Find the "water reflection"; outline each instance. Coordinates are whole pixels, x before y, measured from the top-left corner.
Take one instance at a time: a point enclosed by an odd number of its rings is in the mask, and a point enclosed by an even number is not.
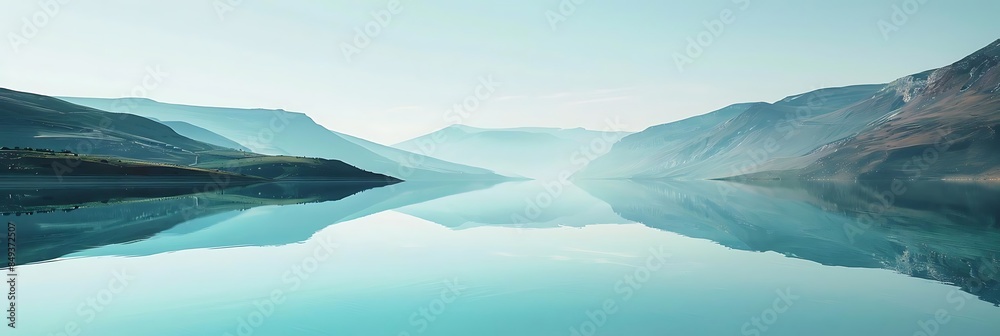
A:
[[[327,225],[450,194],[486,187],[490,184],[449,184],[405,183],[387,186],[383,183],[308,182],[285,182],[232,187],[210,192],[200,192],[202,185],[93,185],[76,188],[28,188],[10,189],[10,198],[1,205],[9,211],[2,218],[16,222],[19,240],[18,263],[25,264],[45,261],[85,251],[73,256],[85,256],[88,250],[111,246],[140,247],[122,255],[143,255],[174,251],[187,248],[278,245],[302,241]],[[197,232],[223,224],[247,211],[258,207],[304,204],[329,204],[331,209],[318,213],[295,215],[302,220],[282,220],[255,226],[241,223],[236,227],[212,230],[207,238],[198,238]],[[165,245],[146,251],[139,242],[155,236],[192,236],[177,241],[177,245]],[[278,224],[285,225],[276,231]]]
[[[149,335],[167,335],[177,320],[192,334],[235,334],[259,302],[279,289],[284,297],[279,310],[262,326],[252,328],[255,335],[285,335],[289,329],[302,334],[557,335],[582,331],[594,311],[610,301],[617,307],[597,335],[746,334],[764,330],[747,323],[767,310],[780,295],[800,297],[767,335],[836,334],[913,334],[922,330],[919,324],[944,309],[954,320],[940,330],[963,335],[989,334],[1000,329],[998,302],[1000,231],[996,224],[1000,194],[993,186],[913,183],[886,199],[892,185],[809,183],[740,184],[725,182],[583,181],[557,188],[543,182],[514,182],[497,185],[410,183],[351,192],[318,185],[270,185],[211,194],[186,195],[89,206],[67,213],[54,212],[13,218],[38,230],[24,247],[39,261],[65,256],[74,258],[27,266],[23,272],[34,276],[24,315],[50,314],[54,322],[28,321],[25,329],[45,333],[57,331],[67,321],[84,320],[74,309],[101,288],[114,271],[127,270],[140,281],[84,329],[97,336],[127,328]],[[463,289],[457,299],[432,320],[418,313],[448,288],[447,281],[458,281]],[[310,266],[308,262],[323,246],[336,246],[332,259]],[[849,321],[825,330],[833,315]],[[87,270],[72,279],[58,276]]]
[[[889,269],[912,276],[955,284],[991,303],[1000,303],[1000,231],[997,226],[1000,210],[995,205],[1000,203],[1000,189],[990,185],[911,182],[890,197],[892,185],[870,185],[835,183],[777,183],[750,185],[721,182],[618,182],[588,181],[579,185],[608,203],[623,217],[656,228],[696,238],[708,239],[734,249],[777,252],[787,256],[815,261],[825,265]]]

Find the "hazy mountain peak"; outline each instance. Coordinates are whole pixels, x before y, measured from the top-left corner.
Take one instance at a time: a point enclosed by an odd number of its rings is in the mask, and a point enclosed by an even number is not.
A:
[[[283,109],[249,108],[206,106],[191,105],[179,103],[170,103],[142,97],[102,98],[76,97],[56,97],[56,98],[77,104],[109,111],[117,111],[133,109],[141,107],[170,108],[175,108],[179,111],[183,110],[188,111],[210,112],[216,114],[232,117],[238,116],[239,117],[253,116],[260,117],[269,117],[278,114],[295,118],[302,116],[308,118],[307,114],[300,112],[288,111]],[[164,120],[170,121],[176,119],[164,118]]]
[[[597,139],[608,139],[610,133],[617,139],[627,136],[627,132],[603,132],[577,128],[569,129],[538,127],[501,128],[495,129],[474,127],[463,125],[452,125],[438,131],[393,145],[396,148],[425,155],[447,161],[485,168],[507,175],[538,179],[555,177],[561,173],[570,174],[582,167],[583,151]]]
[[[465,130],[481,130],[481,128],[479,128],[467,125],[459,124],[453,124],[446,127],[449,128]]]
[[[280,110],[192,106],[154,102],[143,104],[96,98],[63,98],[68,101],[98,109],[123,112],[170,121],[183,121],[235,142],[239,145],[261,154],[290,155],[331,159],[343,161],[363,169],[407,180],[450,180],[454,179],[473,180],[500,179],[501,177],[488,170],[443,161],[384,146],[323,127],[306,114]]]
[[[441,130],[442,131],[452,130],[470,134],[473,133],[478,133],[484,131],[484,129],[466,125],[458,124],[454,124],[448,126]]]
[[[154,100],[150,98],[140,97],[121,97],[123,98],[119,98],[116,100],[123,101],[128,101],[138,103],[161,103],[158,101]]]

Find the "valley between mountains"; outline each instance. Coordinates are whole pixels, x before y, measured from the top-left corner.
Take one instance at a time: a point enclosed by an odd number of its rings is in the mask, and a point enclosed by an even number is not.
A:
[[[0,146],[0,171],[2,176],[67,178],[76,177],[135,177],[201,180],[217,175],[238,183],[286,180],[380,181],[390,184],[402,181],[499,181],[523,179],[552,179],[693,180],[720,179],[751,180],[997,180],[1000,176],[1000,138],[1000,40],[950,65],[917,73],[885,83],[821,89],[791,96],[773,103],[757,102],[739,103],[698,116],[634,132],[539,128],[484,129],[457,124],[415,139],[388,146],[327,129],[303,113],[275,110],[188,106],[137,98],[112,99],[56,97],[0,89]],[[607,137],[616,141],[593,160],[578,160],[573,157]]]

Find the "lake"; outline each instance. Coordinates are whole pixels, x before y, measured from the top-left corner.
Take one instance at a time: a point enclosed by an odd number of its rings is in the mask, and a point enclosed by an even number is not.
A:
[[[1000,188],[990,185],[914,182],[896,183],[600,181],[556,182],[532,181],[500,183],[402,183],[386,186],[303,183],[258,185],[191,194],[180,188],[93,191],[94,186],[51,192],[26,187],[1,193],[5,221],[17,224],[19,268],[16,335],[522,335],[1000,335]],[[103,199],[80,200],[85,189]]]

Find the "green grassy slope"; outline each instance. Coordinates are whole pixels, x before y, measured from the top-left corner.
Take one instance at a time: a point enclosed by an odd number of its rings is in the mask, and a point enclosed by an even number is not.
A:
[[[63,178],[81,177],[134,178],[182,178],[187,181],[193,181],[212,180],[220,176],[248,182],[259,182],[267,180],[260,177],[250,176],[218,170],[159,163],[155,163],[112,157],[84,155],[65,153],[50,153],[22,150],[0,150],[0,176],[20,178],[31,177],[51,177],[62,182]]]
[[[125,176],[200,179],[212,174],[239,176],[248,175],[247,179],[298,179],[342,181],[346,180],[398,182],[399,180],[359,169],[341,161],[280,156],[274,157],[221,147],[182,136],[169,127],[153,120],[131,114],[107,112],[70,103],[50,97],[4,89],[0,89],[0,144],[11,148],[42,148],[58,152],[69,151],[79,155],[71,158],[54,153],[44,154],[28,151],[17,153],[9,151],[0,163],[0,176],[59,176],[116,177]]]
[[[340,161],[323,159],[281,156],[252,156],[243,158],[205,163],[195,166],[201,168],[219,170],[237,174],[243,174],[279,180],[327,180],[376,181],[397,182],[401,180],[383,175],[364,171]]]

